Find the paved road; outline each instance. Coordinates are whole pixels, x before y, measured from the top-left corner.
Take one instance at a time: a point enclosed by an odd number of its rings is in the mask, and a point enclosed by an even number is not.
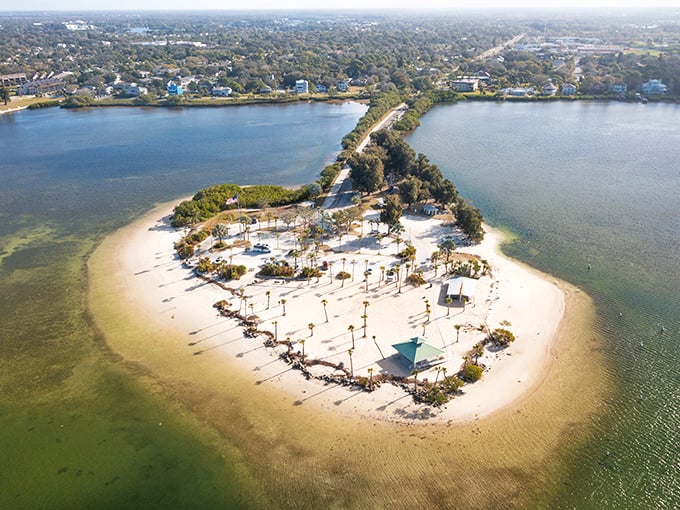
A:
[[[350,170],[349,166],[345,166],[337,176],[322,207],[323,210],[340,209],[345,208],[352,205],[351,199],[353,195],[351,179],[349,177]],[[388,128],[395,122],[402,117],[407,109],[407,105],[403,103],[393,109],[371,129],[369,133],[362,139],[355,150],[356,152],[361,153],[370,141],[370,134],[386,127]]]

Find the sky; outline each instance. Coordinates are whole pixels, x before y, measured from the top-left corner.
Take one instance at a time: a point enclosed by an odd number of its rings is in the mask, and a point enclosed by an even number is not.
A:
[[[419,0],[415,2],[411,0],[344,0],[330,3],[317,0],[248,0],[241,2],[230,0],[33,0],[11,1],[1,0],[0,10],[20,10],[25,11],[46,10],[77,11],[108,10],[204,10],[300,9],[311,9],[315,10],[328,9],[428,9],[446,8],[461,9],[500,8],[506,10],[513,8],[544,8],[557,9],[610,8],[618,10],[629,8],[646,9],[652,7],[680,7],[680,0],[554,0],[550,1],[540,0]]]

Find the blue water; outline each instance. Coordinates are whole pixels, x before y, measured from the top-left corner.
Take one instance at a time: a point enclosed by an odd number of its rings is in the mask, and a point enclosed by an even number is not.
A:
[[[680,109],[677,105],[576,102],[541,104],[525,103],[517,104],[484,102],[437,106],[423,118],[421,127],[407,139],[417,152],[425,153],[483,213],[490,223],[515,232],[518,239],[506,248],[509,253],[543,270],[579,285],[595,298],[599,329],[606,339],[605,352],[617,385],[616,401],[602,406],[607,411],[594,438],[574,463],[568,486],[559,490],[553,506],[568,508],[677,508],[680,504],[680,155]]]
[[[290,186],[312,182],[341,149],[340,142],[366,110],[366,105],[348,103],[189,109],[149,109],[35,110],[0,116],[0,430],[0,509],[120,508],[272,508],[259,481],[250,477],[244,459],[233,453],[237,448],[186,413],[176,413],[176,401],[162,399],[147,373],[110,352],[90,322],[85,308],[86,258],[103,237],[157,203],[193,194],[197,190],[223,181],[241,184],[268,183]]]

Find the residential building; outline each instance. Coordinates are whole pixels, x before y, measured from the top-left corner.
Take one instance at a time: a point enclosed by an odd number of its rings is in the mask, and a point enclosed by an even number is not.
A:
[[[328,90],[326,86],[321,84],[315,86],[316,90],[316,92],[323,93],[327,92]]]
[[[473,92],[478,90],[479,80],[478,78],[459,78],[451,82],[451,88],[458,92]]]
[[[558,89],[554,84],[550,83],[548,83],[542,87],[542,95],[547,96],[552,96],[556,94],[558,90]]]
[[[177,84],[173,81],[169,81],[166,88],[167,90],[168,95],[183,95],[183,88],[182,86]]]
[[[297,94],[301,94],[308,93],[309,91],[309,84],[307,80],[296,80],[295,85],[295,91]]]
[[[347,92],[349,88],[349,84],[344,80],[339,80],[336,85],[336,89],[340,92]]]
[[[22,85],[28,81],[25,73],[16,73],[10,74],[0,76],[0,85],[1,87]]]
[[[124,87],[124,92],[126,96],[134,97],[138,97],[148,93],[148,89],[140,86],[136,83],[129,83]]]
[[[642,92],[647,95],[661,95],[666,93],[668,88],[667,85],[663,84],[660,80],[652,79],[642,85]]]
[[[217,87],[213,87],[211,92],[212,96],[227,97],[231,95],[232,91],[231,87],[227,87],[215,86]]]
[[[23,84],[17,88],[17,95],[40,95],[47,94],[59,91],[64,88],[64,83],[62,80],[53,78],[47,78],[43,79],[39,79],[30,81]]]
[[[611,85],[610,90],[612,93],[617,94],[625,94],[627,91],[627,85],[624,83],[619,83]]]
[[[562,86],[562,95],[568,96],[571,95],[575,95],[577,90],[575,85],[573,84],[567,83]]]

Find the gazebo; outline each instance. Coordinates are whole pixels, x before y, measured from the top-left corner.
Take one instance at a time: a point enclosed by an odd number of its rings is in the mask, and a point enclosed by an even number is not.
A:
[[[444,354],[443,350],[429,344],[421,337],[412,337],[409,341],[395,344],[392,345],[399,353],[410,362],[412,368],[414,368],[420,363]]]

